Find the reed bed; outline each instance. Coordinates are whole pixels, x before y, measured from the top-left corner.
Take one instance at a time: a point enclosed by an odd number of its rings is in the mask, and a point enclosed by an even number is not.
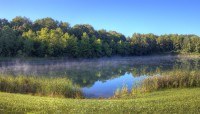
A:
[[[149,92],[162,89],[171,88],[183,88],[196,87],[200,87],[200,72],[198,71],[186,71],[179,70],[175,71],[169,72],[166,74],[161,75],[163,76],[153,76],[143,80],[143,81],[140,88],[143,90],[141,91],[147,92],[145,91]]]
[[[124,92],[122,91],[127,90],[127,86],[122,87],[122,89],[117,89],[115,93],[114,97],[121,97],[129,95],[133,95],[131,96],[137,95],[143,93],[155,91],[166,89],[175,88],[189,88],[200,87],[200,71],[191,71],[175,70],[177,71],[173,71],[165,73],[160,76],[152,76],[143,80],[142,82],[135,87],[132,88],[131,92]]]
[[[64,78],[51,78],[37,77],[15,76],[17,77],[9,76],[0,76],[0,91],[2,92],[17,93],[28,94],[44,96],[55,96],[60,97],[73,98],[82,97],[82,93],[80,88],[76,85],[72,83],[73,82],[68,79]]]

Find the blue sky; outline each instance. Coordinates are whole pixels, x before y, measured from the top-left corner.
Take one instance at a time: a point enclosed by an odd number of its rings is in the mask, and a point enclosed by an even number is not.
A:
[[[195,34],[200,36],[200,0],[0,0],[0,18],[6,18],[10,20],[17,16],[25,16],[29,18],[33,21],[36,19],[47,17],[51,17],[57,20],[62,21],[69,22],[72,26],[76,24],[91,24],[95,29],[99,29],[114,30],[126,35],[126,36],[130,36],[134,33],[153,33],[158,35],[163,34],[177,33],[180,34]]]

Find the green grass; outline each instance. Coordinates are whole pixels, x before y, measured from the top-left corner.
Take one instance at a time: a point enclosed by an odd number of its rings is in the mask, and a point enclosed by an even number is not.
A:
[[[67,99],[61,98],[43,97],[27,95],[16,94],[6,93],[0,93],[0,112],[3,113],[46,113],[75,114],[92,114],[96,113],[105,114],[119,114],[123,113],[127,114],[131,113],[181,113],[179,114],[186,113],[200,113],[200,88],[187,88],[185,89],[172,89],[141,94],[136,97],[126,97],[119,99]]]
[[[62,97],[73,98],[82,97],[82,93],[80,88],[77,85],[73,84],[71,80],[64,78],[46,78],[42,77],[20,76],[12,77],[14,76],[0,76],[0,91],[4,92],[15,93],[19,93],[36,95],[45,96],[53,96]]]

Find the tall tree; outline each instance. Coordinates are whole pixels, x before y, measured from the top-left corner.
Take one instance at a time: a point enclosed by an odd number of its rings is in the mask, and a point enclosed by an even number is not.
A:
[[[22,35],[22,33],[27,31],[32,28],[32,21],[29,19],[25,17],[18,16],[16,17],[13,19],[12,18],[11,24],[12,28],[17,32],[17,36]]]
[[[49,46],[50,50],[53,50],[50,55],[53,56],[59,56],[63,55],[64,48],[66,47],[66,39],[68,39],[64,36],[62,35],[64,35],[62,30],[60,29],[62,28],[58,28],[55,30],[50,30],[49,35],[49,41],[48,41],[50,45]]]
[[[108,56],[108,57],[112,56],[112,50],[107,42],[104,42],[102,48],[102,49],[104,53],[103,55]]]
[[[34,55],[34,51],[36,50],[33,50],[37,47],[34,48],[34,40],[36,39],[36,35],[35,32],[34,32],[31,30],[27,31],[29,32],[24,32],[22,35],[22,36],[24,39],[23,49],[22,49],[24,53],[25,56],[35,56],[37,55]]]
[[[97,33],[91,25],[85,24],[78,24],[74,26],[71,28],[71,30],[70,34],[72,35],[73,34],[80,40],[83,34],[83,33],[87,33],[88,36],[91,37],[94,35],[95,37]]]
[[[94,48],[94,53],[96,57],[101,57],[102,55],[102,43],[101,39],[96,39],[93,43],[93,47],[91,48]]]
[[[66,32],[65,35],[64,35],[66,39],[66,46],[65,51],[67,54],[67,56],[72,57],[76,57],[80,56],[79,53],[78,42],[78,38],[73,35],[69,36],[68,32],[67,34]]]
[[[5,19],[0,19],[0,29],[1,29],[5,26],[9,26],[10,28],[10,24],[8,20],[4,18]]]
[[[43,29],[41,28],[55,29],[59,26],[56,25],[58,25],[58,21],[56,21],[53,19],[49,17],[41,19],[39,19],[34,22],[33,26],[33,30],[36,31]]]
[[[60,28],[61,28],[64,33],[69,32],[70,32],[70,30],[71,28],[69,23],[65,22],[60,22],[58,26]]]
[[[17,54],[17,50],[18,48],[16,44],[17,38],[15,32],[8,26],[4,26],[1,31],[0,36],[0,56],[15,56]]]
[[[80,51],[79,49],[80,53],[80,56],[83,57],[88,57],[86,58],[91,57],[92,57],[91,49],[91,45],[90,42],[89,37],[86,32],[84,32],[81,38],[80,45]]]

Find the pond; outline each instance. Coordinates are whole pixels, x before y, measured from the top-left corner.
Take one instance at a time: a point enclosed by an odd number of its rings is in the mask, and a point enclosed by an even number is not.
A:
[[[0,60],[0,74],[17,76],[18,75],[34,76],[57,77],[66,77],[70,79],[81,87],[85,97],[90,98],[97,98],[102,97],[107,98],[113,96],[117,88],[122,88],[123,85],[127,85],[130,90],[134,86],[139,83],[145,78],[156,75],[158,76],[173,70],[179,69],[184,70],[189,70],[193,69],[200,70],[199,62],[200,64],[200,59],[196,58],[185,57],[173,56],[139,56],[137,57],[114,57],[110,58],[90,59],[78,59],[74,60],[74,59],[59,58],[37,59],[39,58],[33,59],[8,59]]]

